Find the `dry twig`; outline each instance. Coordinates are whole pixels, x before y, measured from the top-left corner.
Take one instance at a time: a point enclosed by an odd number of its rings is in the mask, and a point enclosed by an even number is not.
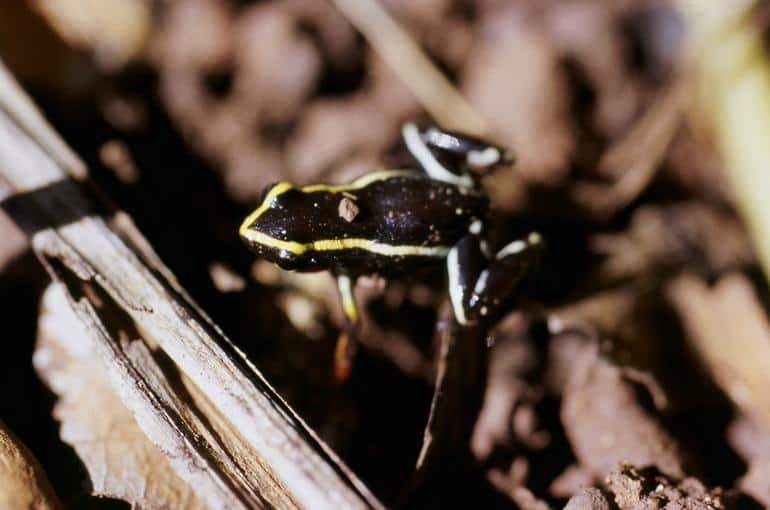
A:
[[[0,66],[0,176],[5,209],[30,237],[33,248],[52,276],[64,285],[77,316],[86,326],[117,393],[148,438],[166,454],[178,476],[187,482],[202,501],[215,508],[277,507],[282,508],[378,508],[382,505],[285,403],[244,355],[233,345],[187,295],[124,212],[111,217],[95,212],[96,204],[71,178],[71,168],[82,175],[83,165],[50,128],[4,68]]]

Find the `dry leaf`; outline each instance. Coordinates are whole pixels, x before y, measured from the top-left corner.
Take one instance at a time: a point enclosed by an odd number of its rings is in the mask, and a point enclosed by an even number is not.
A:
[[[37,372],[59,399],[54,408],[54,415],[61,423],[60,435],[65,442],[72,445],[88,470],[95,494],[122,499],[142,508],[175,508],[196,509],[204,507],[187,484],[176,475],[163,453],[148,440],[113,390],[101,362],[91,344],[90,335],[73,313],[60,285],[51,285],[44,294],[40,314],[38,342],[33,360]]]
[[[668,295],[681,317],[690,342],[707,366],[715,381],[734,403],[766,428],[770,427],[770,401],[767,390],[770,379],[770,324],[749,280],[739,273],[731,273],[721,278],[713,288],[709,288],[703,280],[691,275],[681,276],[670,285]]]
[[[621,367],[611,364],[600,355],[597,345],[593,342],[585,344],[574,357],[562,400],[560,415],[568,439],[578,460],[599,479],[603,478],[621,462],[630,462],[642,466],[655,466],[663,472],[675,476],[682,476],[684,460],[681,447],[652,413],[647,410],[639,399],[638,386],[629,380]]]

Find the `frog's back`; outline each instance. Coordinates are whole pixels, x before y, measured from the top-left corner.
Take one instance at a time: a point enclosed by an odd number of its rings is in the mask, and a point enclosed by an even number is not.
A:
[[[448,248],[466,234],[471,223],[484,217],[487,209],[487,198],[478,191],[427,178],[421,174],[410,176],[396,177],[372,183],[356,192],[354,202],[360,214],[348,224],[352,231],[358,231],[387,244],[422,246],[443,246]]]
[[[457,240],[466,234],[471,224],[486,215],[487,199],[481,192],[431,179],[419,172],[394,170],[368,174],[348,185],[335,186],[317,185],[300,188],[288,187],[272,199],[270,205],[251,226],[287,249],[293,249],[298,270],[314,270],[344,268],[352,273],[389,272],[407,260],[443,257]]]

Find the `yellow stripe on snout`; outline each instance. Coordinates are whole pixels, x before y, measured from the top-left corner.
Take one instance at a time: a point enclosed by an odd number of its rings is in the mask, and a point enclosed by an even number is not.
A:
[[[269,191],[261,203],[252,213],[248,215],[242,223],[239,229],[239,234],[243,237],[248,238],[248,227],[256,221],[270,206],[273,199],[282,194],[294,188],[293,184],[287,181],[281,181],[273,186]]]

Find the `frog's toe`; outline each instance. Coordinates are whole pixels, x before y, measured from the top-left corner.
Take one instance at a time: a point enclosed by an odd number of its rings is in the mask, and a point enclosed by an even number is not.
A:
[[[341,331],[337,341],[334,356],[334,380],[338,383],[344,383],[349,377],[352,370],[356,347],[356,341],[349,332]]]

